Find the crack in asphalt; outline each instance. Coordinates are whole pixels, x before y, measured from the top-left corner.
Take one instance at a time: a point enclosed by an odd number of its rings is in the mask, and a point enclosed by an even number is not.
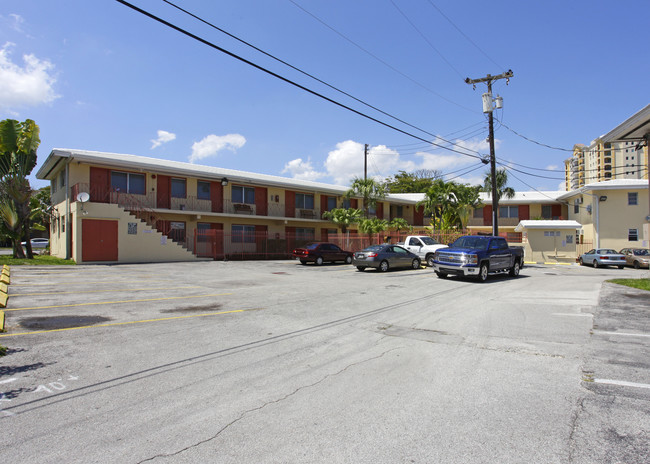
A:
[[[270,405],[277,404],[286,400],[301,391],[318,385],[328,379],[339,375],[351,368],[380,358],[391,352],[403,348],[401,347],[396,347],[383,352],[376,356],[350,364],[341,369],[337,372],[326,375],[316,382],[296,388],[295,390],[275,400],[268,401],[257,407],[242,412],[239,417],[224,426],[212,436],[172,453],[168,453],[156,455],[138,462],[140,464],[160,458],[174,457],[191,449],[196,448],[204,444],[212,441],[216,439],[225,431],[238,422],[242,420],[247,416],[253,413],[261,410]]]

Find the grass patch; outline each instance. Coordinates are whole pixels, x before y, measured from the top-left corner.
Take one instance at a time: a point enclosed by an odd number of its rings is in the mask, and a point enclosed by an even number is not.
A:
[[[9,255],[0,255],[0,266],[5,264],[10,266],[15,265],[75,265],[76,263],[72,260],[67,260],[55,257],[48,255],[35,255],[33,259],[15,259]]]
[[[7,353],[7,347],[0,345],[0,357],[3,356],[5,356]]]
[[[613,280],[608,280],[608,282],[644,290],[650,291],[650,279],[611,279]]]

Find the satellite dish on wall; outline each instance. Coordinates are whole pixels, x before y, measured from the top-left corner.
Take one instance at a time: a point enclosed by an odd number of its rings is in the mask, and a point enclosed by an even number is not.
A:
[[[90,199],[90,195],[86,192],[81,192],[77,194],[76,199],[78,201],[82,203],[86,202]]]

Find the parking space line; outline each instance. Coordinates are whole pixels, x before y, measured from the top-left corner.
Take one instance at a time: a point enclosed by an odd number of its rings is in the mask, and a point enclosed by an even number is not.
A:
[[[13,311],[34,310],[70,307],[115,304],[142,302],[158,301],[182,299],[198,298],[220,296],[232,295],[232,293],[222,293],[220,294],[192,295],[188,296],[167,297],[159,298],[123,300],[104,302],[96,302],[82,303],[59,305],[36,307],[5,309],[5,311]]]
[[[199,314],[179,316],[161,318],[144,320],[120,322],[113,323],[92,325],[76,327],[35,331],[16,333],[0,334],[0,338],[47,333],[54,332],[68,331],[72,330],[89,329],[103,327],[109,327],[125,325],[155,322],[202,317],[239,313],[259,310],[263,308],[254,308],[248,309],[233,310]]]
[[[615,380],[607,379],[593,379],[593,382],[596,383],[611,385],[623,386],[639,388],[643,388],[650,389],[650,384],[646,384]]]
[[[106,279],[101,281],[85,281],[76,283],[69,281],[64,281],[45,283],[11,283],[12,287],[20,287],[43,286],[48,286],[65,285],[69,287],[76,285],[81,285],[85,286],[89,284],[106,284]],[[129,279],[126,281],[130,282],[145,281],[149,283],[169,282],[169,280],[151,280],[146,278],[144,279]],[[112,280],[111,283],[119,283],[119,281]]]
[[[596,334],[615,335],[620,336],[645,337],[646,337],[650,338],[650,334],[630,333],[621,332],[601,331],[594,331],[595,335]]]
[[[51,295],[75,294],[90,293],[116,292],[121,291],[129,292],[138,291],[149,291],[168,290],[168,286],[163,288],[153,288],[131,289],[124,289],[120,290],[116,289],[102,290],[78,291],[72,291],[50,292],[28,293],[13,293],[10,295],[12,298],[17,297],[28,296]],[[175,289],[191,289],[202,288],[199,286],[186,286],[182,287],[175,287]]]

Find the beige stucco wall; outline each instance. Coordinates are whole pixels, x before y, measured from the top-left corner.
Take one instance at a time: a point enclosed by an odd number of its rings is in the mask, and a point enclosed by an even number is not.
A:
[[[569,212],[569,219],[573,219],[583,224],[584,240],[596,245],[596,208],[598,208],[598,220],[599,246],[618,250],[628,247],[648,247],[649,243],[643,241],[643,225],[648,214],[648,188],[631,189],[611,189],[595,190],[588,192],[594,195],[577,195],[568,199],[570,203]],[[579,213],[574,213],[573,205],[574,199],[583,196],[583,200]],[[628,240],[628,229],[637,229],[639,238],[636,242]],[[637,192],[637,205],[628,205],[628,192]],[[597,201],[602,196],[608,197],[605,201]],[[587,210],[587,205],[591,205],[591,214]]]
[[[523,235],[525,254],[525,260],[531,262],[548,262],[571,263],[575,262],[577,255],[577,250],[575,240],[575,230],[569,229],[528,229],[524,231]]]
[[[110,219],[118,221],[118,262],[123,263],[150,262],[190,261],[198,260],[194,255],[177,244],[165,238],[159,233],[146,224],[116,205],[99,203],[84,203],[82,212],[82,203],[76,202],[72,204],[73,238],[73,253],[72,258],[78,263],[82,263],[82,219]],[[128,223],[137,223],[137,234],[128,234]]]

